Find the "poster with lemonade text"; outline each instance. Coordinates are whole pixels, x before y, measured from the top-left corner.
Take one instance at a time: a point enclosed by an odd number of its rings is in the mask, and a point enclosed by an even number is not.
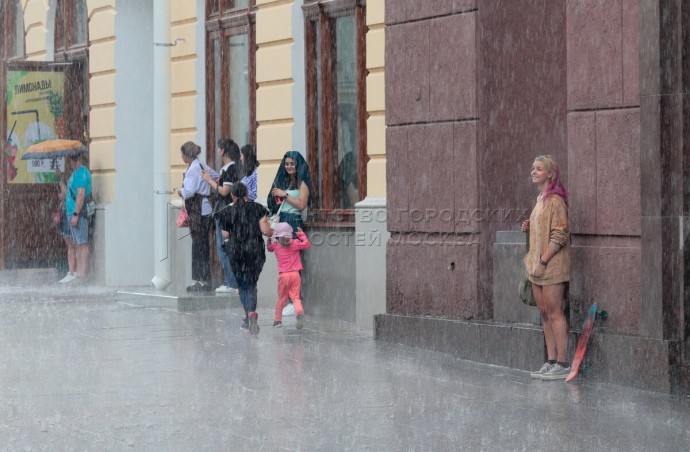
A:
[[[6,165],[5,172],[8,183],[56,183],[55,166],[64,171],[64,159],[49,159],[21,160],[22,156],[29,146],[50,139],[60,138],[60,132],[64,127],[63,109],[64,101],[64,73],[52,71],[9,70],[7,74],[6,102],[7,106],[7,127],[3,149],[6,154]]]

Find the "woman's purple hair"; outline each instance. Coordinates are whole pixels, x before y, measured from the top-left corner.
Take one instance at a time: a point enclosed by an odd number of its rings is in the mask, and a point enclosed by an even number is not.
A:
[[[534,161],[543,162],[547,171],[552,173],[552,177],[543,195],[544,200],[553,194],[560,196],[564,201],[567,206],[568,204],[568,192],[561,182],[560,177],[560,170],[553,156],[549,155],[543,155],[536,157]]]

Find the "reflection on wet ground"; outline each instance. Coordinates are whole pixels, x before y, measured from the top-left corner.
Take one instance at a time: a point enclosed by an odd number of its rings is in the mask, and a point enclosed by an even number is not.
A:
[[[294,329],[294,317],[286,318],[284,329],[272,329],[272,309],[260,309],[260,333],[256,338],[240,332],[242,314],[238,302],[232,308],[181,313],[172,309],[144,307],[136,299],[118,296],[110,289],[90,287],[71,292],[50,287],[31,291],[6,285],[0,291],[0,428],[2,450],[381,450],[686,450],[690,449],[690,401],[680,397],[597,384],[533,381],[526,372],[456,360],[445,355],[377,342],[370,335],[307,318],[304,330]]]

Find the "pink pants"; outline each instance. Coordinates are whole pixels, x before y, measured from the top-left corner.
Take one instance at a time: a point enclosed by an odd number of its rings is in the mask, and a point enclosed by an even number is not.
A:
[[[295,310],[296,315],[300,315],[304,313],[300,296],[301,278],[299,271],[290,271],[290,272],[279,273],[278,288],[278,298],[276,304],[274,317],[276,321],[281,321],[283,308],[287,305],[289,299],[292,300]]]

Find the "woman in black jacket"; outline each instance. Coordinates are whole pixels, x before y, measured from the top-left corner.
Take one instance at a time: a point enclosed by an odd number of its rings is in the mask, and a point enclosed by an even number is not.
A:
[[[238,285],[240,299],[245,311],[245,318],[242,329],[253,334],[258,333],[259,329],[257,322],[258,316],[256,312],[257,300],[257,283],[265,261],[265,246],[263,235],[271,236],[272,232],[268,219],[268,211],[260,204],[249,200],[246,186],[241,183],[236,183],[232,186],[231,193],[234,204],[222,213],[221,222],[224,236],[228,239],[225,243],[225,249]]]

